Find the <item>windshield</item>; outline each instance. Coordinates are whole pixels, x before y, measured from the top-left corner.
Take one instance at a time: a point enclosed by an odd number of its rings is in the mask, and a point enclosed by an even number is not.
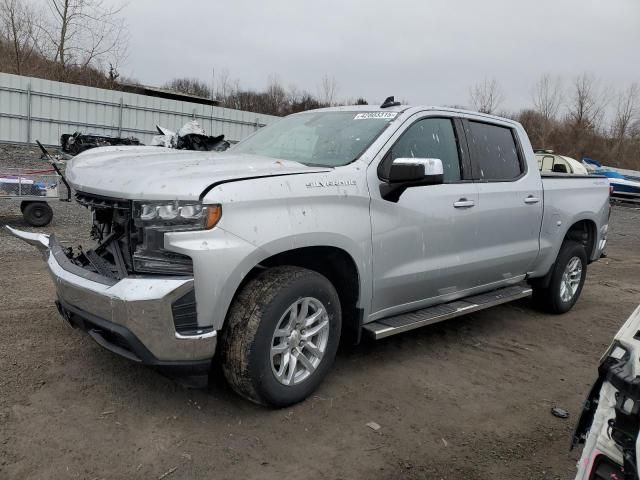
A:
[[[258,155],[299,162],[308,165],[333,167],[345,165],[357,159],[365,150],[382,132],[397,115],[397,112],[310,112],[292,115],[260,130],[250,137],[233,147],[233,152]]]

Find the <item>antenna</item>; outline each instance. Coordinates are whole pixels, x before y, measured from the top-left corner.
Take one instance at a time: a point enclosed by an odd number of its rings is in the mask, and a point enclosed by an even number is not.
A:
[[[390,96],[385,99],[385,100],[380,106],[380,108],[386,108],[396,106],[400,106],[401,104],[400,102],[396,102],[394,98],[394,96]]]

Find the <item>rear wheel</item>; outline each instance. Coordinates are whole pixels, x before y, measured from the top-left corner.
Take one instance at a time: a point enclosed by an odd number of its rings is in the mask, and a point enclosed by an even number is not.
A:
[[[47,226],[51,221],[53,217],[53,211],[47,202],[37,202],[24,202],[21,205],[21,209],[25,220],[31,225],[37,227]]]
[[[580,295],[585,281],[587,269],[587,256],[584,246],[574,241],[565,241],[562,246],[552,270],[550,281],[547,287],[533,287],[533,300],[541,308],[549,312],[558,314],[567,312],[574,306]]]
[[[221,353],[224,376],[237,393],[254,402],[275,407],[283,407],[302,401],[316,389],[328,372],[334,360],[339,342],[341,327],[341,313],[339,299],[334,287],[325,277],[314,271],[298,267],[286,266],[269,269],[248,283],[242,290],[232,305],[222,337]]]

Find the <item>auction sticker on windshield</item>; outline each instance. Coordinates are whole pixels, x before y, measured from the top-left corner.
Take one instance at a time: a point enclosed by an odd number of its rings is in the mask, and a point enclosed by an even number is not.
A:
[[[396,117],[398,113],[396,112],[368,112],[366,113],[360,113],[355,116],[353,120],[370,119],[392,119]]]

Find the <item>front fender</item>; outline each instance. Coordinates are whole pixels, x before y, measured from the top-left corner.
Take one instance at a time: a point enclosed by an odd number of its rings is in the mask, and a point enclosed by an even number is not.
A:
[[[211,233],[212,237],[221,238],[214,247],[209,243],[206,248],[215,250],[217,254],[196,253],[199,258],[194,260],[197,290],[200,277],[208,293],[196,294],[196,299],[206,304],[215,325],[221,326],[230,304],[241,282],[255,266],[274,255],[305,247],[334,247],[345,251],[353,260],[357,268],[360,285],[359,307],[369,313],[372,288],[371,250],[370,198],[365,176],[365,167],[359,160],[351,164],[325,172],[253,179],[219,185],[205,195],[203,202],[222,204],[222,217],[215,229],[226,233]],[[230,247],[224,247],[227,240]],[[208,233],[202,232],[204,239]]]
[[[360,308],[368,308],[368,301],[362,301],[371,297],[371,275],[369,271],[369,264],[358,251],[358,247],[350,238],[334,233],[311,233],[275,239],[259,247],[221,228],[217,228],[208,232],[178,232],[165,235],[165,249],[192,257],[194,269],[194,282],[199,326],[204,327],[212,326],[215,331],[221,329],[236,292],[247,275],[260,263],[275,255],[299,248],[319,246],[340,248],[350,255],[357,267],[360,284]]]

